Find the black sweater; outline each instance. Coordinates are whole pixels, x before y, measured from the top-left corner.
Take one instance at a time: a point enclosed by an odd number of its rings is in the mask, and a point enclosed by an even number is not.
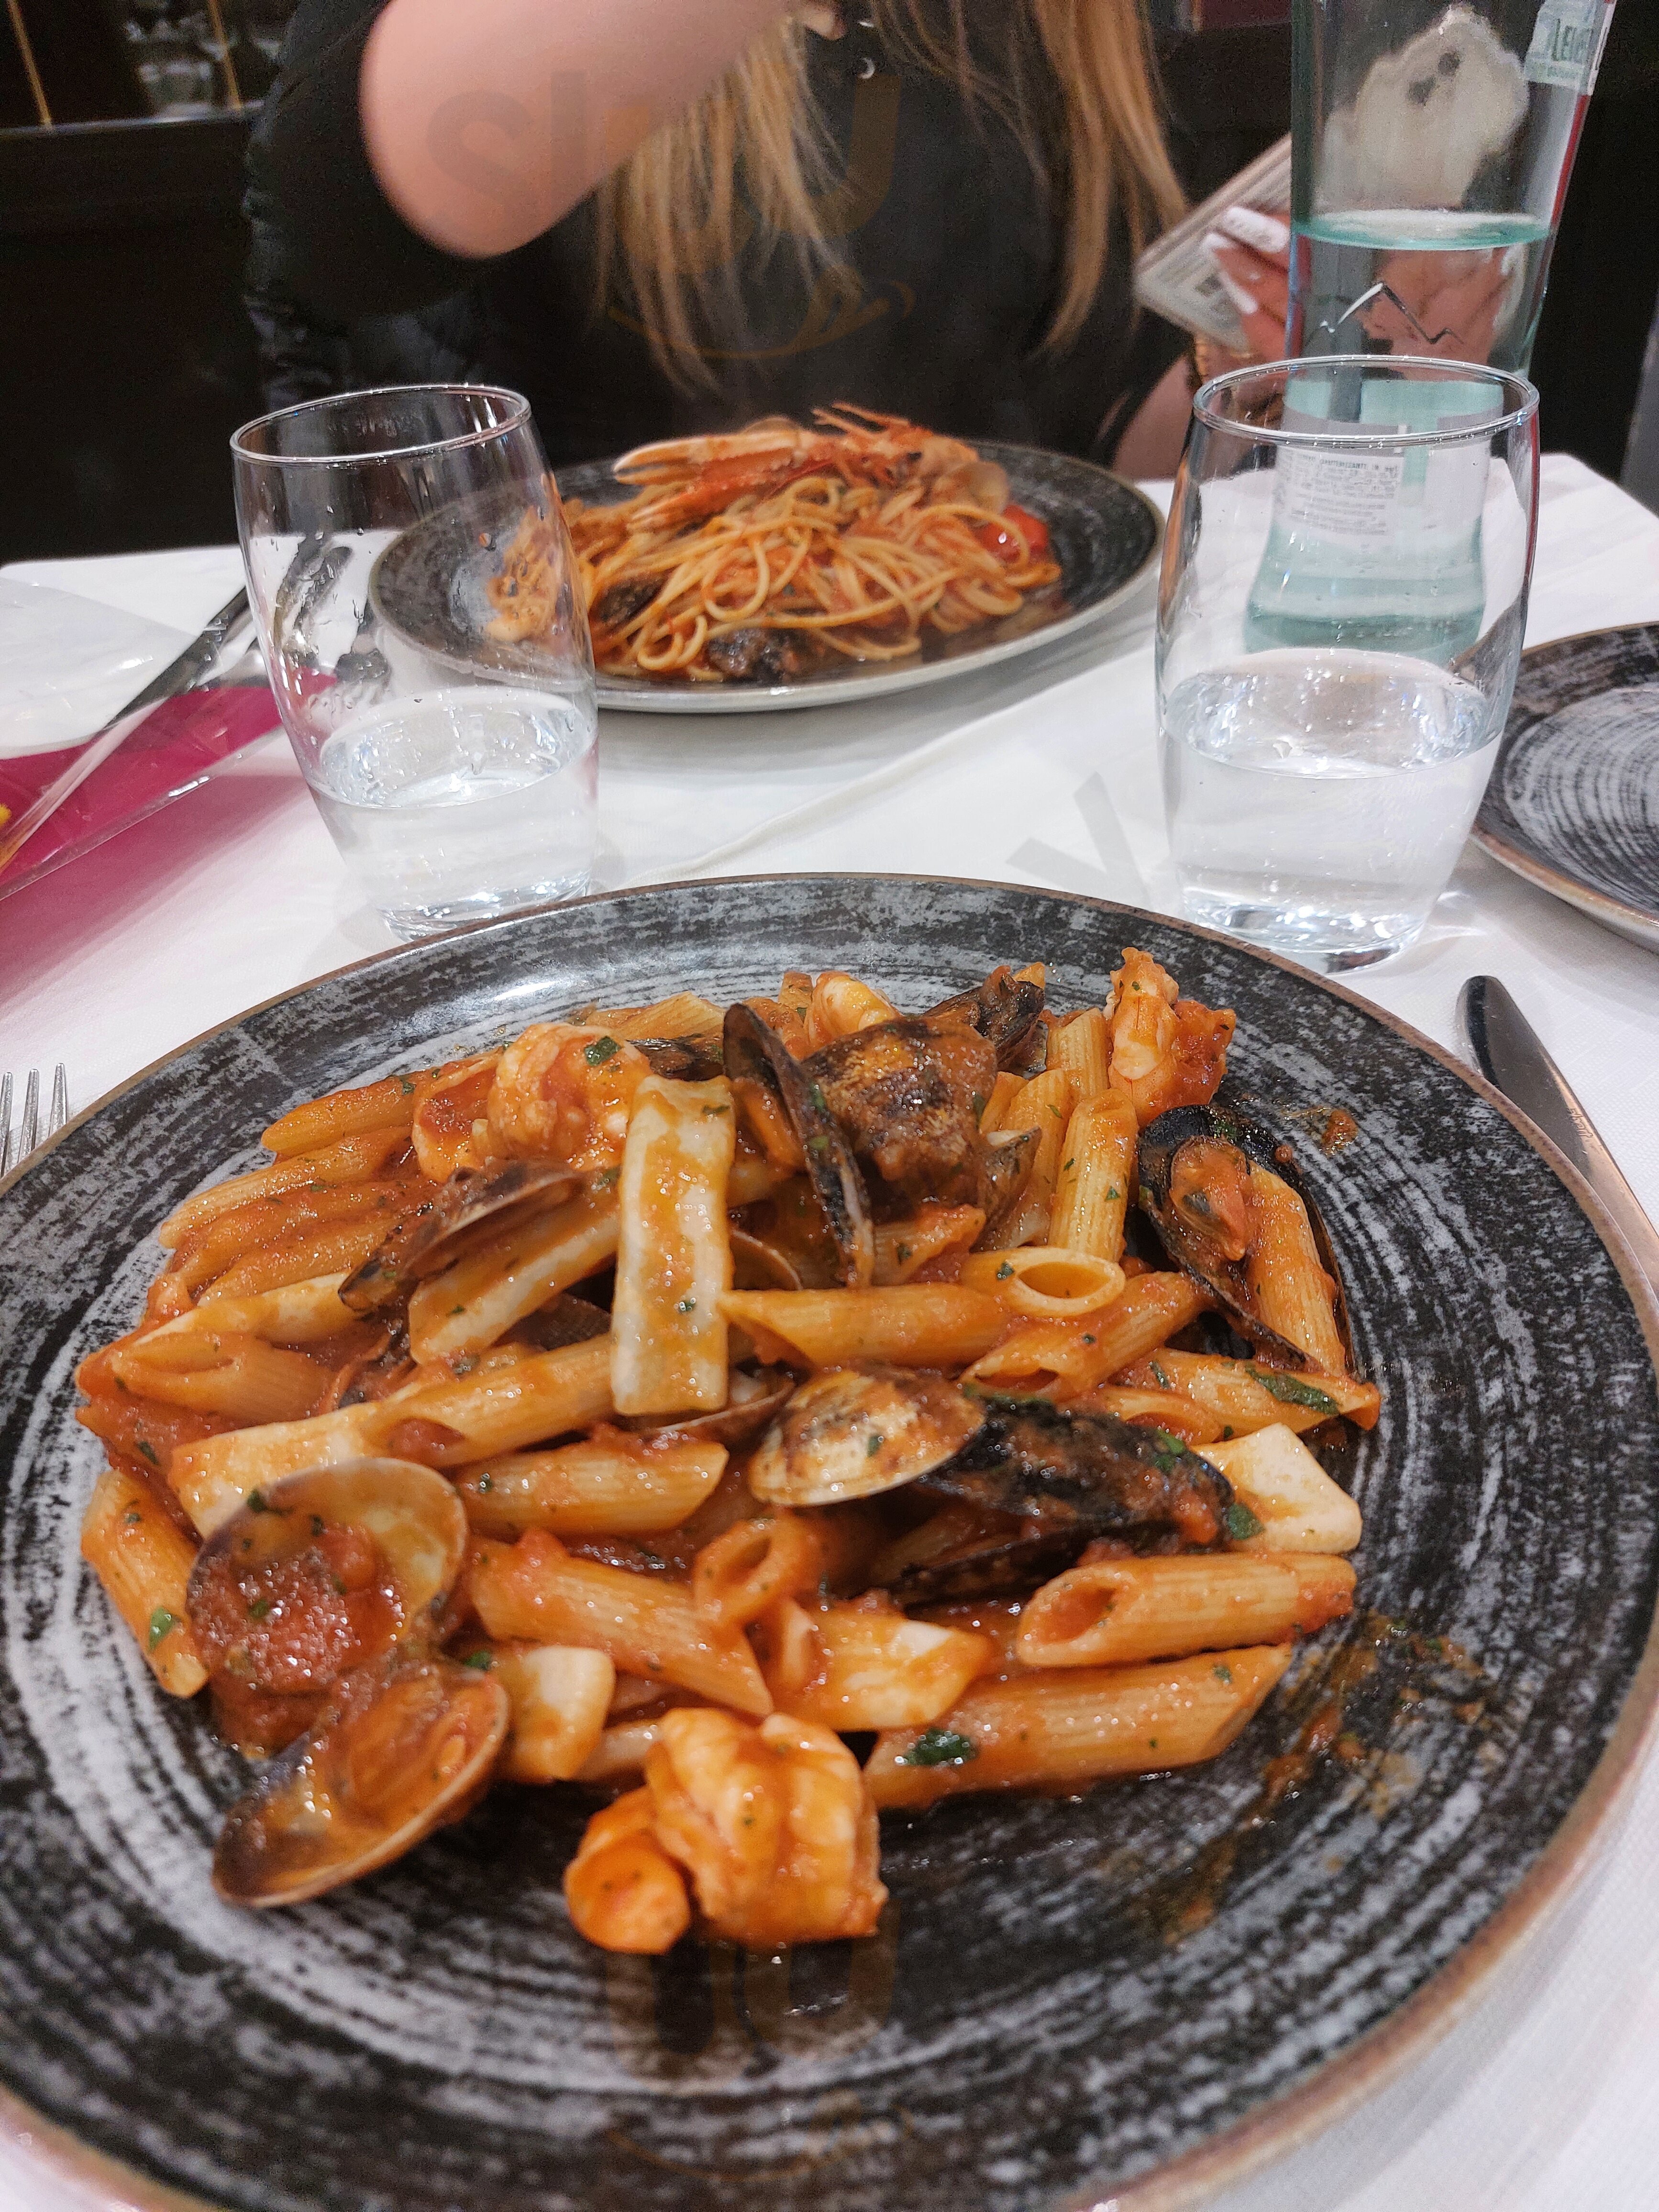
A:
[[[594,216],[590,202],[520,250],[485,263],[450,257],[412,233],[386,201],[368,164],[357,115],[357,82],[365,39],[385,0],[302,0],[250,153],[247,208],[255,234],[247,286],[273,406],[333,389],[439,375],[504,383],[527,394],[555,465],[612,453],[637,442],[844,400],[906,415],[941,431],[1107,456],[1136,409],[1182,349],[1178,332],[1132,307],[1127,235],[1119,223],[1103,283],[1083,332],[1057,356],[1042,347],[1062,274],[1063,225],[1012,132],[994,118],[969,114],[952,87],[928,73],[894,65],[864,30],[837,42],[809,40],[811,86],[838,147],[863,149],[849,179],[864,218],[839,245],[840,268],[810,283],[787,246],[742,257],[733,326],[708,335],[718,391],[682,388],[660,368],[617,278],[603,307],[594,307]],[[1058,106],[1038,60],[1013,48],[982,57],[993,69],[1026,70],[1041,113]],[[978,25],[1011,38],[1006,0],[982,0]]]

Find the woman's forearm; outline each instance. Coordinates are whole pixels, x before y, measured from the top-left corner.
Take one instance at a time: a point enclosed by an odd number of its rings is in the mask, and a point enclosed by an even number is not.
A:
[[[382,190],[408,225],[450,253],[482,257],[508,252],[550,228],[651,133],[685,110],[756,38],[789,10],[789,0],[391,0],[369,36],[361,74],[360,106],[365,143]]]

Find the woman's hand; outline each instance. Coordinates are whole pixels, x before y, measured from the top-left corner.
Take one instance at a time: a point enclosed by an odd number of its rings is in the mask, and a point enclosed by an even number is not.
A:
[[[1285,358],[1289,295],[1290,228],[1281,215],[1238,204],[1226,210],[1204,240],[1249,339],[1249,352],[1240,358],[1269,361]]]

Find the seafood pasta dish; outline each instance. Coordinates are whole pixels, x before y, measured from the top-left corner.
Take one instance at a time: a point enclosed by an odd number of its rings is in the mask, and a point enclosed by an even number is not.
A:
[[[336,1092],[289,1111],[264,1133],[272,1164],[200,1189],[157,1232],[167,1255],[138,1327],[82,1364],[82,1420],[108,1453],[84,1521],[83,1551],[166,1692],[206,1698],[217,1733],[259,1766],[225,1820],[212,1869],[221,1894],[250,1908],[300,1902],[389,1863],[500,1783],[584,1793],[592,1814],[563,1878],[573,1925],[610,1950],[662,1953],[690,1930],[758,1948],[870,1934],[884,1906],[878,1815],[970,1791],[1070,1791],[1212,1759],[1245,1729],[1306,1638],[1352,1607],[1360,1514],[1304,1438],[1340,1420],[1372,1425],[1380,1396],[1355,1370],[1335,1256],[1290,1152],[1218,1098],[1235,1016],[1185,998],[1155,960],[1127,948],[1106,1005],[1051,1011],[1041,967],[1000,968],[974,990],[911,1012],[848,973],[786,974],[774,996],[720,1006],[690,993],[533,1024],[505,1047]]]
[[[813,430],[774,417],[732,435],[693,437],[640,447],[615,464],[617,477],[642,489],[620,504],[564,503],[599,670],[632,676],[781,683],[837,655],[864,663],[902,660],[920,653],[924,631],[955,635],[1018,611],[1028,594],[1060,580],[1043,522],[1010,501],[1006,473],[969,446],[903,421],[846,405],[817,412]],[[487,632],[512,643],[537,636],[551,623],[557,575],[547,521],[527,514],[487,591],[496,611]]]

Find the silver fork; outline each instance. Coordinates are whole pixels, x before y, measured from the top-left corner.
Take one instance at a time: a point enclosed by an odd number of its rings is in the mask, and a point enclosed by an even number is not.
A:
[[[59,1062],[55,1068],[51,1101],[44,1132],[40,1126],[40,1070],[31,1068],[25,1081],[21,1121],[15,1133],[11,1121],[14,1079],[9,1072],[0,1078],[0,1176],[21,1165],[43,1141],[63,1127],[69,1117],[66,1067]]]

